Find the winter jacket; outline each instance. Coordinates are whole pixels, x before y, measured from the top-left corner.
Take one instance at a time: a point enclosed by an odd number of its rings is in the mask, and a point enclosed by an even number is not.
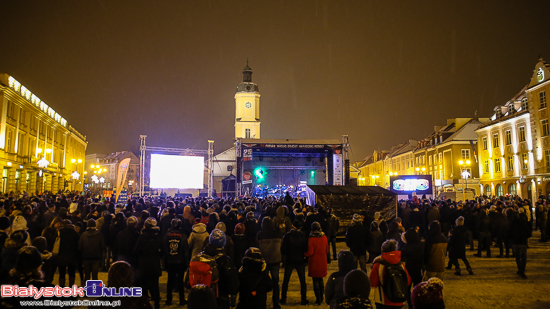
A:
[[[406,239],[406,241],[401,249],[401,258],[404,263],[406,268],[408,272],[411,276],[421,276],[421,271],[424,266],[424,244],[421,240],[419,236],[415,232],[413,239]]]
[[[272,282],[268,272],[266,270],[266,262],[259,260],[254,260],[246,257],[243,261],[243,265],[239,271],[239,279],[240,283],[239,290],[239,302],[236,309],[265,309],[267,301],[267,293],[271,291],[273,288]]]
[[[117,234],[116,242],[117,254],[117,259],[128,262],[133,268],[137,268],[137,259],[133,252],[134,249],[140,234],[137,229],[133,226],[127,226],[127,228]]]
[[[60,241],[59,252],[57,256],[57,264],[61,266],[76,266],[77,263],[78,251],[79,236],[72,225],[59,229]]]
[[[447,251],[447,240],[445,236],[441,233],[441,228],[438,222],[432,222],[429,227],[428,234],[425,243],[425,254],[424,252],[425,267],[426,271],[439,272],[444,272],[446,251]]]
[[[328,240],[324,233],[319,231],[311,232],[308,242],[308,251],[303,254],[307,257],[309,257],[308,264],[308,277],[321,278],[327,276],[327,255],[329,252]]]
[[[381,285],[385,284],[384,283],[385,266],[380,263],[384,260],[391,264],[396,264],[401,263],[401,251],[393,251],[391,252],[385,252],[379,257],[375,258],[371,271],[370,276],[371,286],[374,290],[374,299],[375,303],[379,303],[388,306],[403,306],[403,303],[395,303],[390,301],[385,294]],[[411,285],[411,278],[403,264],[401,265],[407,274],[408,285]]]
[[[257,238],[256,238],[259,231],[258,223],[256,219],[254,218],[249,218],[244,222],[245,228],[245,234],[248,240],[251,247],[258,247]]]
[[[240,268],[241,266],[242,258],[243,258],[246,251],[250,247],[248,239],[244,234],[234,234],[231,239],[232,239],[234,247],[234,259],[233,257],[234,264],[236,268]]]
[[[335,238],[337,235],[340,225],[339,219],[333,214],[332,214],[329,219],[328,221],[329,225],[329,230],[327,234],[327,237],[331,238]]]
[[[514,214],[513,219],[510,230],[514,232],[511,233],[511,240],[512,244],[517,245],[527,245],[528,240],[530,233],[531,225],[528,221],[528,219],[524,212],[519,214]]]
[[[81,254],[83,260],[101,260],[103,253],[105,249],[105,243],[103,237],[100,232],[93,228],[88,228],[81,236],[78,244],[78,248]]]
[[[262,223],[262,231],[258,233],[257,238],[258,243],[262,256],[265,260],[268,265],[279,264],[282,259],[281,254],[281,250],[282,236],[278,231],[273,229],[273,222],[269,217],[265,217]]]
[[[273,220],[273,225],[275,229],[276,229],[283,235],[287,233],[291,230],[292,226],[292,223],[289,217],[285,215],[285,207],[281,206],[280,205],[277,209],[277,215]]]
[[[344,297],[344,279],[347,273],[352,270],[357,268],[357,264],[354,260],[354,256],[351,252],[347,251],[347,255],[344,250],[339,256],[338,265],[339,270],[331,274],[327,280],[325,287],[325,300],[326,304],[333,306],[338,300]]]
[[[281,248],[281,253],[283,257],[283,262],[290,265],[301,264],[306,262],[304,255],[308,250],[308,240],[305,234],[298,229],[293,228],[286,234],[283,237]]]
[[[142,231],[137,241],[134,249],[134,253],[138,258],[138,272],[137,277],[144,278],[153,278],[162,276],[161,263],[161,256],[162,240],[160,236],[160,228],[156,227],[144,228]]]
[[[346,244],[350,249],[353,254],[358,257],[361,256],[365,256],[371,240],[370,237],[370,232],[367,227],[360,223],[354,223],[348,230],[346,234]]]
[[[369,259],[372,260],[381,254],[381,246],[383,242],[383,236],[381,231],[377,229],[378,230],[372,231],[370,233],[370,243],[368,247],[368,251],[370,256]]]
[[[192,232],[188,239],[188,244],[191,251],[191,257],[198,255],[203,249],[203,244],[206,238],[210,237],[209,236],[206,229],[206,225],[202,223],[198,223],[193,226],[193,228]]]
[[[449,239],[447,247],[449,252],[449,258],[456,258],[461,259],[466,258],[466,251],[465,247],[468,242],[467,230],[464,225],[458,225],[451,231],[451,235]]]
[[[167,232],[163,240],[163,245],[165,260],[167,264],[182,264],[187,265],[189,246],[188,247],[187,236],[179,229],[174,229],[172,228],[167,230]]]
[[[428,224],[435,220],[440,220],[440,212],[438,207],[437,206],[433,206],[429,209],[428,210],[426,216]]]
[[[230,295],[236,295],[239,290],[239,279],[238,272],[232,264],[230,258],[226,255],[224,253],[222,248],[216,245],[208,244],[205,248],[203,252],[201,252],[196,256],[192,258],[192,261],[200,261],[207,262],[211,259],[215,259],[219,275],[219,279],[217,284],[218,294],[219,294],[218,299],[228,303]]]

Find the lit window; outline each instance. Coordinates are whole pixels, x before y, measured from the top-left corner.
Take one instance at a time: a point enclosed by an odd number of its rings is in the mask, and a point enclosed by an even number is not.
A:
[[[550,165],[550,150],[545,150],[545,162],[547,167],[549,167]]]
[[[501,170],[501,162],[500,158],[498,158],[494,160],[495,167],[495,171],[498,172],[502,171]]]
[[[483,149],[486,150],[488,149],[488,146],[487,137],[483,137],[482,139],[483,145]]]
[[[496,188],[497,194],[498,198],[499,197],[503,196],[503,189],[502,185],[498,184]]]
[[[507,170],[509,171],[513,171],[513,161],[514,161],[512,156],[509,156],[507,162]]]
[[[525,141],[525,128],[526,127],[522,126],[520,127],[519,128],[519,141],[521,142]]]
[[[509,193],[514,196],[517,195],[517,190],[516,185],[517,184],[514,183],[510,184],[510,186]]]
[[[540,93],[539,91],[540,108],[545,108],[547,105],[545,91],[541,91]]]
[[[485,160],[485,172],[488,173],[490,172],[490,167],[489,160]]]
[[[526,153],[523,153],[522,156],[522,164],[521,162],[523,169],[527,169],[528,167],[528,161],[527,157],[528,158]]]
[[[528,108],[528,102],[527,98],[524,98],[522,101],[521,106],[522,110],[527,110]]]
[[[469,160],[470,158],[470,150],[468,149],[462,149],[461,152],[461,156],[462,160]]]
[[[250,131],[250,129],[245,129],[245,138],[249,139],[251,134]]]
[[[548,136],[549,134],[549,128],[548,121],[549,120],[545,119],[541,121],[542,131],[542,136]]]
[[[499,138],[498,134],[493,134],[493,148],[498,148],[499,146]]]
[[[506,130],[505,133],[505,137],[506,145],[510,145],[512,143],[511,132],[510,130]]]

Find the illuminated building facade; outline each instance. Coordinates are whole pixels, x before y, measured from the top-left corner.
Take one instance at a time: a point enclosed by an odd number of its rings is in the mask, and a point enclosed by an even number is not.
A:
[[[56,193],[61,190],[82,190],[85,152],[87,145],[86,137],[78,132],[62,117],[17,80],[8,74],[0,73],[0,166],[2,170],[2,179],[0,191],[4,193],[25,191],[30,194],[47,191]]]
[[[546,95],[550,92],[550,72],[549,67],[543,60],[539,59],[532,76],[529,84],[503,106],[497,106],[490,122],[480,127],[477,131],[480,148],[480,172],[484,194],[491,196],[516,195],[533,200],[539,196],[550,194],[550,143]]]
[[[121,161],[126,158],[131,158],[123,190],[128,190],[129,195],[130,193],[139,191],[139,159],[136,155],[129,151],[121,151],[107,155],[95,153],[86,155],[86,165],[85,169],[86,175],[86,184],[87,188],[93,191],[112,190],[116,187],[118,174],[117,173]]]
[[[243,81],[237,87],[237,91],[235,95],[236,110],[235,127],[235,139],[241,138],[254,139],[260,139],[260,95],[258,85],[252,82],[252,71],[247,62],[247,64],[243,71]]]

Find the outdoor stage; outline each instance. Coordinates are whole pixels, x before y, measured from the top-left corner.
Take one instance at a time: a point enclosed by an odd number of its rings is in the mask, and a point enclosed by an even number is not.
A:
[[[346,135],[341,141],[335,140],[304,140],[260,139],[238,139],[236,143],[236,173],[237,189],[240,194],[262,197],[273,196],[279,197],[284,195],[287,190],[294,197],[307,185],[345,185],[349,183],[349,162],[347,154],[348,146]]]

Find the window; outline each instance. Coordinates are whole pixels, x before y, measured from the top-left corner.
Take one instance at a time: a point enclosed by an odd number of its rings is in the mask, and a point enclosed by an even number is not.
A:
[[[487,196],[491,196],[492,190],[491,191],[491,187],[490,185],[486,185],[485,190]]]
[[[439,172],[439,179],[443,179],[443,172],[441,169]]]
[[[498,134],[493,134],[493,148],[498,148],[499,146],[499,138]]]
[[[522,101],[521,105],[522,111],[524,110],[528,110],[528,102],[527,98],[524,98]]]
[[[514,160],[512,156],[509,156],[507,162],[507,170],[509,171],[513,171]]]
[[[10,101],[8,101],[7,110],[7,117],[12,118],[10,119],[15,119],[15,105]]]
[[[546,98],[545,91],[541,91],[540,93],[539,91],[539,96],[540,106],[541,110],[543,108],[546,108],[547,104],[546,102]]]
[[[245,138],[249,139],[250,137],[250,129],[246,128],[248,129],[245,129]]]
[[[510,130],[506,130],[505,133],[505,139],[506,145],[510,145],[512,142],[511,132]]]
[[[13,131],[12,129],[8,129],[7,131],[6,138],[6,142],[5,151],[8,152],[12,152],[13,150]]]
[[[548,168],[550,165],[550,150],[545,150],[545,163]]]
[[[522,155],[522,165],[523,169],[527,169],[528,167],[528,162],[527,155],[528,154],[524,153]]]
[[[489,173],[490,171],[490,169],[489,160],[485,160],[485,165],[484,163],[485,167],[485,173]]]
[[[510,184],[509,191],[510,195],[514,195],[513,196],[517,195],[517,190],[516,185],[517,184],[514,183]]]
[[[498,184],[496,187],[496,192],[498,197],[504,196],[503,195],[503,189],[502,185]]]
[[[488,149],[488,146],[487,137],[483,137],[482,140],[483,145],[483,149],[486,150]]]
[[[548,136],[549,134],[549,130],[548,121],[549,120],[545,119],[541,121],[542,131],[542,136]]]
[[[502,171],[501,170],[501,162],[500,158],[498,158],[494,160],[495,167],[495,171],[498,172]]]
[[[470,158],[470,150],[468,149],[462,149],[461,152],[461,156],[462,160],[469,160]]]
[[[440,153],[438,154],[439,158],[439,164],[442,164],[443,162],[442,157],[442,153]]]
[[[522,126],[520,127],[519,128],[519,141],[521,142],[525,141],[525,128],[526,127]]]
[[[429,160],[429,164],[431,167],[432,163],[432,156],[428,156]]]

